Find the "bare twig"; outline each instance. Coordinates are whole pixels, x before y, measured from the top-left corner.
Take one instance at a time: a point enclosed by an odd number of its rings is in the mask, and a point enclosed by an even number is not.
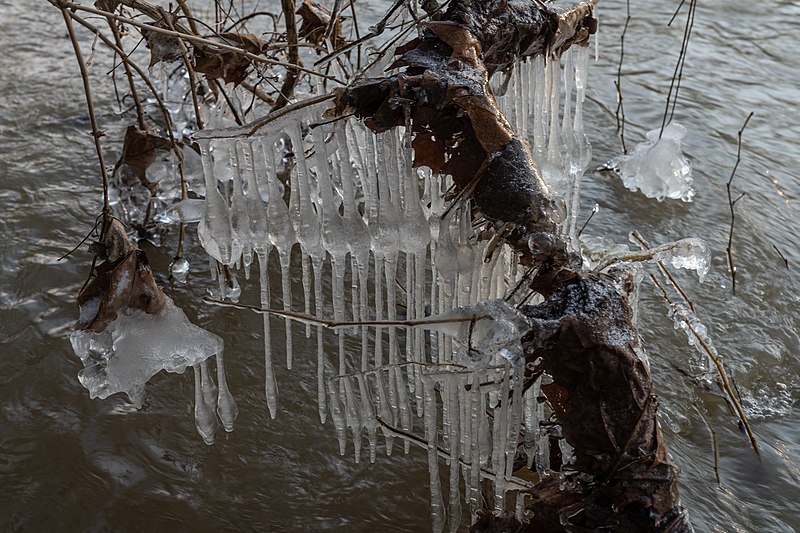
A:
[[[668,116],[671,121],[677,103],[681,82],[683,69],[694,22],[696,7],[696,0],[690,0],[690,4],[681,47],[666,100],[666,106],[664,112],[659,138],[660,139],[668,122]]]
[[[278,95],[278,97],[272,109],[273,111],[281,108],[288,104],[290,99],[293,94],[299,79],[299,71],[302,66],[299,55],[298,46],[298,38],[295,14],[295,0],[281,0],[281,3],[285,21],[287,39],[288,61],[292,66],[287,67],[287,73]]]
[[[630,8],[630,0],[626,0],[626,18],[622,33],[620,37],[620,54],[617,72],[617,79],[615,83],[617,94],[617,107],[615,113],[617,128],[620,133],[620,137],[623,153],[628,154],[625,139],[625,117],[623,104],[622,85],[622,71],[624,56],[624,43],[627,30],[631,19]]]
[[[198,129],[203,129],[204,125],[200,108],[200,104],[197,93],[197,77],[193,67],[192,62],[189,56],[189,52],[182,37],[177,38],[180,47],[183,61],[189,76],[190,89],[195,113],[195,118]],[[173,16],[162,9],[160,9],[162,20],[168,25],[171,30],[175,30]]]
[[[726,250],[727,254],[729,270],[731,275],[732,285],[732,293],[735,294],[736,290],[736,268],[734,262],[733,250],[732,245],[735,220],[735,211],[734,209],[736,202],[744,196],[744,192],[735,199],[732,198],[731,186],[736,172],[740,163],[741,159],[742,137],[743,133],[754,113],[752,111],[747,117],[738,133],[737,146],[737,155],[735,163],[730,176],[726,184],[727,195],[731,217],[729,231],[728,241]]]
[[[446,318],[432,318],[413,320],[358,321],[335,321],[312,316],[301,313],[282,310],[278,310],[243,304],[223,301],[206,296],[202,299],[209,303],[225,307],[229,307],[257,312],[281,317],[303,323],[321,326],[332,329],[338,329],[356,326],[395,327],[395,326],[408,327],[464,322],[473,323],[478,320],[491,319],[491,316],[475,315]]]
[[[696,402],[693,402],[692,405],[704,422],[711,435],[715,477],[717,484],[720,484],[719,465],[719,452],[716,432],[710,421],[698,406]]]
[[[123,66],[128,80],[131,96],[133,99],[137,114],[137,122],[140,129],[144,131],[146,128],[146,121],[145,123],[143,108],[136,89],[130,65],[127,61],[122,61]],[[109,26],[113,34],[116,45],[119,49],[123,49],[123,47],[120,33],[116,23],[113,18],[107,18]]]
[[[94,108],[89,78],[88,70],[82,54],[72,22],[71,13],[63,6],[61,10],[75,54],[79,67],[83,83],[84,92],[91,124],[94,141],[102,178],[103,190],[103,215],[107,215],[110,211],[109,200],[109,182],[108,173],[105,164],[100,139],[104,134],[100,129],[98,125]],[[105,233],[106,225],[105,216],[104,217],[101,233]]]

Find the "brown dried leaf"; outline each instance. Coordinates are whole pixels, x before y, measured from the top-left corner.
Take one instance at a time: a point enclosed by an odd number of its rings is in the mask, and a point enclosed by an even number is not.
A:
[[[105,261],[95,269],[95,275],[78,296],[77,300],[80,310],[80,317],[75,327],[77,329],[101,332],[122,313],[129,309],[141,309],[150,314],[157,313],[164,306],[165,296],[155,282],[145,253],[134,246],[128,238],[124,227],[118,220],[113,220],[107,230],[101,242],[95,244],[94,250],[105,250]]]
[[[311,0],[305,0],[296,13],[301,17],[301,26],[298,33],[299,37],[304,39],[309,42],[316,44],[322,44],[324,40],[326,31],[330,23],[331,17],[331,13],[326,8]],[[338,16],[333,28],[333,43],[336,50],[349,42],[342,36],[341,22],[341,18]]]
[[[183,51],[180,41],[178,37],[143,28],[141,33],[146,42],[148,48],[150,49],[151,57],[149,65],[151,67],[160,62],[170,62],[178,59],[182,57]],[[151,25],[165,29],[169,29],[163,21],[151,23]],[[184,45],[188,48],[190,44],[184,40]]]
[[[466,111],[472,124],[476,137],[487,154],[492,154],[504,148],[514,136],[513,130],[497,106],[493,98],[487,95],[461,94],[456,90],[452,96],[453,102]]]
[[[195,48],[194,61],[194,69],[212,79],[222,79],[227,83],[239,84],[246,79],[252,65],[251,60],[242,54],[225,50],[218,50],[208,46]],[[220,34],[214,38],[225,44],[238,47],[252,54],[261,54],[263,45],[257,36],[250,34],[239,34],[230,32]]]
[[[470,31],[465,27],[455,22],[438,21],[440,22],[429,22],[423,25],[432,31],[444,42],[453,49],[451,57],[464,62],[475,68],[484,68],[480,58],[481,52],[481,47],[480,43]]]
[[[115,170],[123,165],[127,167],[128,174],[136,176],[139,180],[151,193],[155,195],[157,184],[147,180],[146,170],[154,161],[159,151],[165,152],[170,150],[170,140],[141,130],[135,125],[130,125],[126,131],[122,153],[115,166]]]
[[[119,0],[96,0],[95,5],[96,8],[106,11],[111,12],[115,11],[119,4]]]
[[[412,142],[412,146],[414,151],[414,160],[413,167],[427,166],[435,173],[440,172],[445,163],[445,155],[444,144],[438,139],[434,137],[432,132],[420,133],[416,134]]]

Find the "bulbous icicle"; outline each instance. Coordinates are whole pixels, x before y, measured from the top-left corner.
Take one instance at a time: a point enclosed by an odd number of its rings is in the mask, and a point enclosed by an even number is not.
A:
[[[226,432],[231,432],[234,428],[235,421],[238,416],[239,409],[237,404],[227,385],[222,351],[216,357],[219,390],[217,404],[217,414]]]
[[[377,435],[377,421],[373,404],[365,373],[363,372],[357,374],[359,390],[361,410],[361,414],[363,425],[367,428],[370,456],[370,462],[374,463],[376,459]]]
[[[198,432],[204,440],[205,444],[209,445],[213,444],[216,431],[216,419],[212,411],[206,403],[202,386],[202,379],[200,365],[193,365],[195,381],[195,407],[194,411],[196,427]]]
[[[201,244],[208,254],[224,265],[232,265],[241,257],[242,246],[232,227],[229,208],[227,202],[217,188],[217,180],[214,174],[210,143],[206,142],[200,142],[203,168],[206,185],[205,214],[198,227],[198,236]],[[224,152],[227,159],[228,153],[224,146],[217,147],[218,153]]]
[[[338,388],[332,380],[328,382],[327,386],[329,397],[329,404],[331,417],[333,421],[339,445],[339,452],[343,457],[346,447],[346,434],[347,422],[339,399]]]
[[[352,435],[354,446],[354,454],[356,463],[360,462],[361,444],[362,446],[361,434],[362,422],[359,404],[352,387],[351,377],[343,377],[342,380],[344,385],[345,413],[347,426],[351,428]]]

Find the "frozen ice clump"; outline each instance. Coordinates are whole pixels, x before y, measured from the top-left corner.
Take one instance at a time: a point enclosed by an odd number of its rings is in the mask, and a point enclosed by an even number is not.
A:
[[[216,354],[222,354],[223,342],[221,338],[191,323],[181,309],[175,306],[170,298],[166,297],[165,306],[157,313],[151,315],[139,310],[121,314],[101,333],[84,330],[76,331],[69,337],[73,348],[85,367],[77,374],[83,386],[89,390],[90,397],[103,399],[118,392],[124,392],[137,408],[141,407],[145,383],[160,370],[182,374],[188,366],[197,364]]]
[[[453,321],[432,325],[424,325],[425,329],[440,331],[453,337],[463,345],[458,362],[470,368],[477,369],[485,368],[493,362],[497,354],[513,363],[524,355],[521,340],[529,324],[527,318],[503,300],[490,300],[459,308],[430,318]]]
[[[701,283],[710,269],[710,253],[708,245],[704,240],[696,238],[685,238],[656,248],[653,258],[654,261],[665,261],[671,264],[673,267],[696,271]]]
[[[681,144],[687,132],[683,126],[673,122],[665,127],[659,140],[659,128],[646,133],[648,140],[637,145],[632,154],[619,156],[610,162],[609,166],[615,169],[622,179],[625,186],[632,191],[639,190],[648,197],[662,201],[666,198],[682,200],[686,202],[691,202],[695,192],[693,188],[692,167],[683,154]]]

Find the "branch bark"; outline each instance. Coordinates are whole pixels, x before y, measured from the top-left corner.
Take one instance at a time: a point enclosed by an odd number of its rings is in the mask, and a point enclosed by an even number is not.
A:
[[[524,309],[535,325],[523,338],[527,361],[553,377],[546,392],[565,439],[575,450],[574,460],[557,475],[545,476],[537,485],[532,506],[533,522],[519,527],[526,531],[692,531],[685,512],[679,503],[676,465],[671,461],[659,428],[653,382],[627,300],[634,283],[625,270],[610,275],[581,272],[581,260],[560,234],[565,212],[562,200],[552,196],[534,164],[527,143],[517,136],[499,109],[487,82],[493,73],[508,69],[522,57],[543,54],[556,57],[570,46],[586,46],[597,25],[591,14],[594,2],[584,2],[563,10],[534,1],[453,1],[442,19],[424,24],[422,35],[397,49],[393,67],[403,71],[383,78],[362,80],[337,93],[335,114],[355,113],[375,132],[409,124],[414,134],[415,165],[453,176],[457,201],[472,200],[474,220],[481,222],[485,230],[494,231],[519,254],[522,263],[536,269],[529,286],[545,297],[545,303]],[[472,528],[476,531],[507,531],[513,519],[484,514]]]

